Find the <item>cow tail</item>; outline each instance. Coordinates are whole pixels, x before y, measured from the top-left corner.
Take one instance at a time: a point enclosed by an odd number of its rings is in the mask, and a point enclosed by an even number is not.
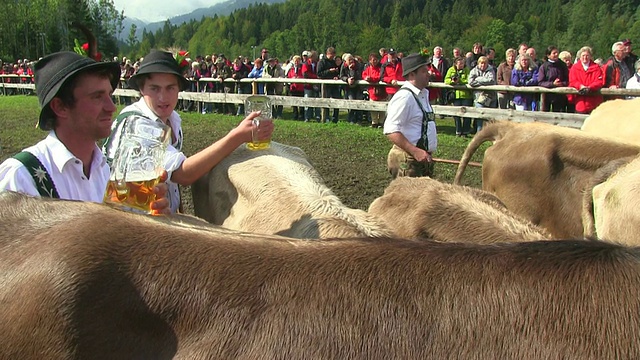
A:
[[[496,141],[502,138],[507,128],[511,128],[512,124],[507,121],[493,121],[484,125],[483,129],[475,135],[471,142],[468,145],[464,152],[458,167],[454,181],[454,185],[461,185],[462,176],[472,156],[480,146],[482,144],[487,141]]]

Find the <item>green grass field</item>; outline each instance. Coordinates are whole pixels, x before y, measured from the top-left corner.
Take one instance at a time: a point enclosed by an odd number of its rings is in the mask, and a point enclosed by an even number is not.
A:
[[[275,120],[276,129],[273,136],[274,141],[302,148],[306,152],[314,166],[324,179],[327,185],[346,205],[354,208],[367,209],[369,204],[377,197],[381,195],[391,179],[386,169],[386,157],[391,145],[380,129],[350,125],[346,121],[346,112],[341,112],[339,124],[307,123],[289,120]],[[0,96],[0,140],[1,146],[0,159],[2,160],[37,142],[46,136],[45,132],[34,128],[39,111],[38,102],[36,96]],[[187,155],[193,154],[221,137],[240,121],[240,117],[213,114],[181,113],[185,140],[184,149]],[[455,137],[453,120],[449,118],[437,120],[439,145],[435,158],[459,160],[469,140]],[[456,165],[438,163],[436,167],[435,178],[441,181],[451,183],[455,175]],[[480,169],[469,167],[465,174],[465,183],[471,186],[481,186]],[[192,212],[190,190],[184,187],[185,211]],[[481,162],[485,147],[482,147],[471,160]],[[292,117],[290,108],[285,108],[284,119]]]

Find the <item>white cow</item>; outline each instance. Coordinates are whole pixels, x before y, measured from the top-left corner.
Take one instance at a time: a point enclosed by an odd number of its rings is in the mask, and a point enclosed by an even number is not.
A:
[[[585,238],[596,238],[636,246],[640,245],[638,237],[640,233],[640,188],[640,157],[626,158],[613,162],[596,175],[592,185],[586,191],[584,204],[583,221],[585,228]]]
[[[595,135],[614,139],[635,144],[640,144],[640,98],[629,100],[613,100],[604,102],[595,109],[587,118],[584,122],[581,130]]]
[[[215,224],[237,230],[267,234],[277,234],[297,238],[353,237],[357,236],[378,237],[393,235],[391,231],[378,219],[362,210],[349,208],[342,203],[324,183],[321,177],[309,162],[306,155],[301,149],[274,142],[268,150],[253,151],[241,146],[192,186],[195,215]]]

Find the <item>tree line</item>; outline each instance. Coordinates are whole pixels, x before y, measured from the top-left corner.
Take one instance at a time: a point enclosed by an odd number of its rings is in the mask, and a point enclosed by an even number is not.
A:
[[[137,58],[156,48],[178,47],[196,54],[224,53],[228,57],[239,55],[251,56],[265,46],[271,54],[284,59],[305,49],[314,49],[322,52],[329,46],[334,46],[339,53],[348,52],[365,56],[381,47],[391,47],[406,53],[418,51],[423,47],[444,46],[449,57],[454,46],[468,52],[476,41],[495,49],[499,58],[503,58],[505,50],[522,42],[535,47],[541,55],[549,44],[574,53],[582,46],[591,45],[597,57],[609,58],[612,43],[626,37],[640,42],[640,0],[342,0],[289,0],[285,3],[269,4],[256,3],[225,16],[208,17],[179,24],[165,23],[162,28],[154,32],[144,31],[140,40],[135,37],[136,28],[122,30],[123,13],[118,13],[111,0],[14,0],[5,7],[0,24],[0,54],[15,58],[36,56],[41,53],[73,48],[73,38],[81,38],[81,34],[68,25],[72,20],[86,22],[99,38],[100,50],[107,56],[117,55]],[[125,41],[118,44],[115,39],[123,31],[129,35]]]

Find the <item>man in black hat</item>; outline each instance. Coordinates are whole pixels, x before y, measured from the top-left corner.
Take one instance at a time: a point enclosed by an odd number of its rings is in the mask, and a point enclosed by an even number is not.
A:
[[[35,82],[41,111],[36,126],[49,132],[48,136],[42,141],[0,164],[0,190],[12,190],[36,196],[45,196],[63,199],[102,202],[110,173],[109,168],[102,153],[95,143],[99,140],[108,137],[111,131],[113,113],[117,110],[110,96],[120,80],[120,65],[114,62],[99,62],[72,52],[59,52],[46,56],[35,64]],[[162,211],[167,209],[168,201],[163,196],[167,189],[164,183],[153,189],[161,197],[152,205],[152,209]]]
[[[437,149],[437,143],[435,119],[432,107],[429,103],[429,94],[426,88],[429,83],[429,77],[428,66],[431,62],[429,57],[421,54],[412,54],[402,59],[403,77],[407,80],[388,103],[387,115],[384,125],[384,133],[393,144],[388,156],[388,168],[393,178],[400,176],[408,176],[412,177],[429,176],[433,175],[433,164],[432,153]]]
[[[188,81],[184,78],[183,73],[172,53],[154,50],[144,58],[137,73],[129,79],[130,87],[141,92],[141,100],[123,109],[120,116],[116,120],[108,148],[103,150],[111,158],[117,146],[123,124],[119,121],[125,113],[133,112],[162,122],[172,128],[172,139],[165,156],[164,167],[168,174],[169,196],[172,213],[178,211],[180,204],[180,196],[178,184],[183,185],[190,185],[216,165],[240,145],[252,140],[252,132],[254,128],[253,119],[258,116],[258,112],[251,113],[235,128],[230,131],[226,136],[199,152],[187,158],[182,152],[183,138],[180,115],[174,109],[178,102],[178,93],[189,85]],[[273,130],[273,122],[260,122],[260,126],[257,130],[260,139],[269,139]]]

